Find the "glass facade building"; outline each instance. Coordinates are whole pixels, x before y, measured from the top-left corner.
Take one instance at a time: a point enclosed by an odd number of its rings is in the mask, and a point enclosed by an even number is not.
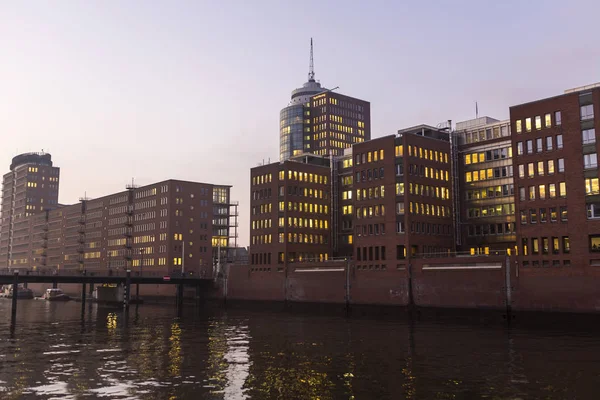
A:
[[[301,104],[295,104],[282,109],[280,113],[280,160],[285,160],[295,155],[302,154],[304,147],[304,142],[303,138],[305,129],[310,129],[309,125],[304,123],[304,113],[309,111]]]

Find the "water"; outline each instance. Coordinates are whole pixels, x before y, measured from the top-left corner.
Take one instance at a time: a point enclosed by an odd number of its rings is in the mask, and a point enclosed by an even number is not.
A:
[[[92,306],[81,322],[80,303],[52,303],[32,301],[19,301],[17,326],[12,336],[9,327],[10,301],[0,301],[0,311],[6,317],[0,325],[0,399],[337,399],[530,399],[595,399],[600,387],[600,340],[595,330],[558,322],[552,317],[549,324],[507,328],[499,318],[493,317],[488,321],[431,317],[410,321],[406,318],[360,317],[346,318],[342,315],[239,310],[207,309],[200,315],[190,307],[179,320],[171,306],[141,305],[138,314],[132,309],[127,320],[122,310]]]

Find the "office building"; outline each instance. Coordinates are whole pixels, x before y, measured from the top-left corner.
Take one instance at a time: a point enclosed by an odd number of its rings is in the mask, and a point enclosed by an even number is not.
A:
[[[10,260],[10,267],[47,272],[75,271],[106,272],[131,269],[136,273],[153,276],[180,271],[208,276],[214,273],[214,264],[219,258],[226,259],[230,246],[234,248],[237,235],[237,211],[229,211],[238,207],[230,199],[230,186],[171,180],[138,187],[131,185],[124,191],[94,199],[81,198],[79,203],[46,211],[23,218],[23,252],[17,257],[15,253]]]
[[[457,156],[457,172],[455,177],[458,181],[458,198],[455,202],[457,210],[457,249],[461,252],[467,252],[471,254],[488,254],[498,252],[502,254],[508,250],[513,250],[516,243],[516,237],[513,170],[513,154],[509,120],[501,121],[488,117],[482,117],[476,119],[457,123],[453,135],[455,142],[454,150]]]
[[[370,106],[369,102],[346,96],[323,87],[315,78],[312,39],[311,40],[310,63],[308,81],[301,87],[293,91],[289,105],[280,111],[280,161],[284,161],[292,157],[307,153],[341,156],[345,148],[350,148],[352,144],[370,140],[371,131],[370,122]]]
[[[596,130],[599,126],[596,116],[600,113],[600,84],[568,90],[562,95],[510,107],[515,174],[515,187],[518,191],[515,200],[518,223],[517,231],[518,259],[523,268],[552,267],[567,267],[583,269],[593,266],[600,266],[600,190],[597,159],[598,149]]]
[[[251,235],[250,260],[252,265],[270,265],[309,260],[328,260],[331,255],[331,245],[330,214],[331,210],[330,185],[331,172],[329,159],[312,155],[307,155],[280,162],[255,167],[251,171]]]
[[[58,198],[60,171],[59,167],[53,166],[51,155],[47,153],[26,153],[14,157],[10,166],[10,171],[3,176],[2,195],[0,223],[0,268],[5,268],[11,265],[11,259],[22,259],[26,257],[29,238],[27,230],[29,216],[54,208],[58,207]]]

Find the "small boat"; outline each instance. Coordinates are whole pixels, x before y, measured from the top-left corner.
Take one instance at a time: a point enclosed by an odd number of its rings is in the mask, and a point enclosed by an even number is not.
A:
[[[57,288],[52,288],[54,289],[47,289],[42,298],[48,301],[68,301],[71,299],[69,295],[64,294],[62,290]]]
[[[32,290],[21,285],[20,284],[17,288],[17,299],[33,299],[34,295]],[[11,285],[4,285],[2,288],[2,297],[11,298],[13,297],[13,286]]]

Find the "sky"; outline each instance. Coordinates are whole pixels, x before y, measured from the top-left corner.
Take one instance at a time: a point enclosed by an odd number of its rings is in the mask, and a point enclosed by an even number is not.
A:
[[[562,93],[566,89],[600,81],[600,48],[596,41],[600,2],[584,0],[564,1],[538,0],[320,1],[247,0],[213,1],[6,1],[0,2],[0,171],[8,171],[11,159],[18,153],[43,150],[51,153],[55,164],[61,168],[59,203],[71,204],[84,195],[93,198],[123,190],[133,177],[140,186],[169,178],[233,185],[232,199],[240,202],[239,245],[249,245],[250,168],[279,156],[279,111],[289,103],[291,91],[307,80],[310,37],[314,38],[315,76],[326,87],[339,86],[339,92],[371,102],[372,138],[392,134],[397,130],[423,123],[434,126],[446,120],[461,121],[474,118],[477,100],[480,114],[507,120],[510,106]]]

